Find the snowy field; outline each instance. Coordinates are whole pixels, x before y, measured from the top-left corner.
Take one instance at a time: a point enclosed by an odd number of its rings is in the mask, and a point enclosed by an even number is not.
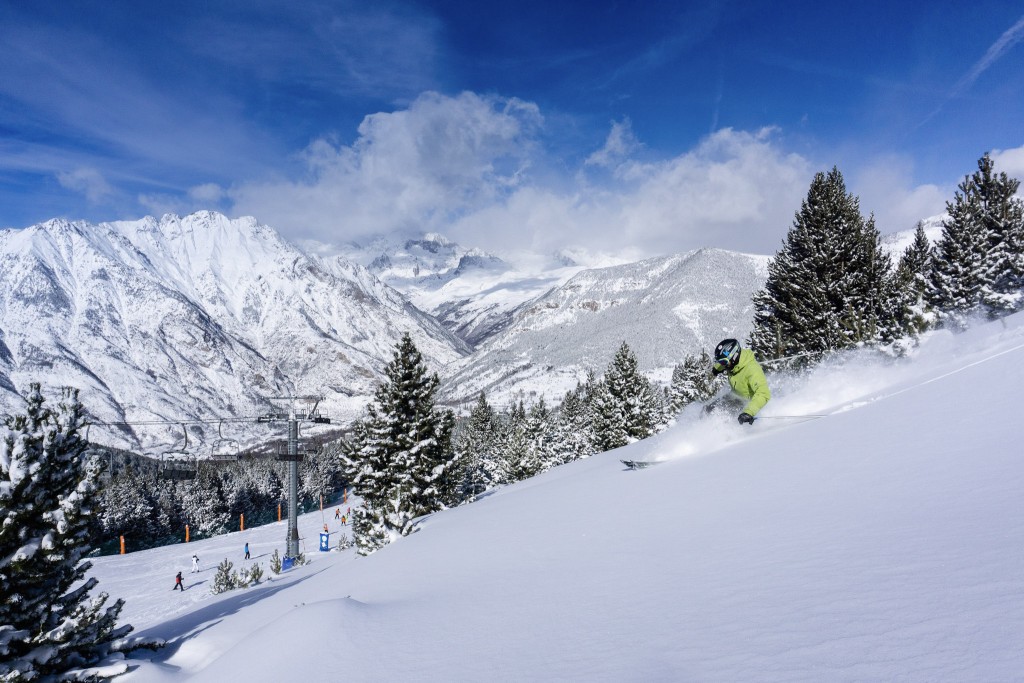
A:
[[[141,635],[163,637],[169,645],[154,656],[143,652],[123,681],[552,680],[705,681],[1024,681],[1024,465],[1020,444],[1019,387],[1024,385],[1024,318],[1020,315],[957,335],[935,333],[907,359],[895,361],[857,353],[821,368],[803,381],[778,381],[774,397],[753,427],[743,429],[730,418],[700,420],[695,409],[684,411],[675,427],[647,441],[562,467],[425,520],[420,531],[365,559],[346,552],[318,553],[319,511],[302,517],[301,530],[311,563],[255,588],[213,596],[209,591],[216,564],[226,557],[240,566],[244,542],[265,568],[274,549],[284,549],[284,523],[208,540],[98,559],[93,569],[102,589],[127,600],[123,616]],[[665,461],[642,471],[625,471],[619,458]],[[172,592],[174,573],[183,570],[188,591]],[[202,559],[202,572],[189,574],[193,551]],[[331,510],[326,519],[332,532],[339,532]]]

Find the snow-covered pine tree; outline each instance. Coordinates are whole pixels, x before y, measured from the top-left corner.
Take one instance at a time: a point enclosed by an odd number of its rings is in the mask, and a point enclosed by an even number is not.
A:
[[[652,435],[659,418],[660,403],[647,378],[638,371],[638,363],[627,343],[623,342],[607,369],[601,385],[592,398],[595,429],[595,446],[601,451],[613,449]]]
[[[154,505],[148,498],[145,484],[132,467],[128,466],[117,475],[113,477],[103,489],[100,498],[100,519],[105,538],[116,538],[123,535],[133,540],[136,548],[146,547],[157,532],[152,522],[155,515]]]
[[[231,526],[233,521],[228,511],[220,479],[212,468],[199,466],[196,479],[177,483],[176,489],[185,523],[189,524],[193,538],[204,538],[226,533]]]
[[[226,557],[218,566],[217,570],[212,580],[211,593],[218,594],[234,589],[236,585],[232,571],[233,565]]]
[[[932,249],[924,230],[923,223],[919,222],[916,227],[913,241],[904,251],[892,277],[892,296],[894,303],[891,319],[894,324],[892,335],[895,339],[901,336],[916,336],[934,324],[935,317],[925,298],[932,260]]]
[[[481,392],[468,418],[462,423],[454,440],[457,457],[456,475],[460,483],[459,502],[472,500],[484,492],[494,484],[485,463],[493,457],[499,427],[497,413],[488,402],[485,393]]]
[[[536,413],[530,417],[537,420],[540,426],[538,441],[543,463],[543,472],[563,463],[563,457],[556,443],[558,418],[557,412],[553,411],[547,407],[545,400],[542,396],[537,405],[533,407],[531,413]]]
[[[415,518],[443,508],[446,487],[451,486],[451,463],[454,457],[451,446],[454,417],[451,412],[437,410],[433,401],[440,381],[436,375],[428,375],[424,359],[406,333],[397,345],[392,361],[385,368],[386,380],[380,385],[354,438],[359,440],[346,452],[347,467],[352,483],[363,498],[363,508],[355,518],[355,531],[360,554],[368,554],[381,543],[412,532]]]
[[[116,642],[132,630],[131,625],[115,626],[124,601],[105,607],[108,594],[90,595],[98,581],[94,578],[83,579],[91,564],[84,559],[99,528],[97,481],[103,465],[87,455],[87,443],[78,435],[84,419],[76,390],[66,390],[56,408],[45,407],[39,384],[32,384],[26,400],[26,414],[6,417],[0,453],[0,665],[0,678],[6,681],[115,675],[125,670],[123,663],[101,671],[93,668],[112,655]]]
[[[335,481],[339,474],[339,465],[336,457],[321,448],[306,456],[301,465],[300,486],[299,496],[317,506],[322,495],[325,500],[336,490]]]
[[[860,212],[858,199],[847,191],[841,174],[835,166],[828,174],[818,172],[815,177],[781,249],[770,262],[765,288],[754,295],[755,317],[749,347],[762,359],[822,353],[878,340],[888,311],[882,295],[892,266],[888,257],[881,249],[873,218],[865,221]]]
[[[538,464],[530,461],[530,445],[527,433],[527,414],[523,400],[521,399],[512,403],[502,417],[500,435],[496,451],[496,457],[492,471],[498,483],[505,484],[520,481],[537,473]]]
[[[1018,180],[1009,178],[1005,173],[996,173],[990,154],[986,154],[978,161],[978,170],[971,178],[969,190],[977,194],[980,211],[979,218],[987,238],[987,250],[985,259],[981,297],[985,309],[993,317],[1015,312],[1024,308],[1024,201],[1015,196],[1020,185]]]
[[[989,239],[982,218],[982,207],[975,179],[968,175],[959,186],[952,203],[947,202],[948,217],[943,221],[942,234],[935,247],[926,296],[929,304],[936,310],[940,324],[962,325],[967,317],[981,310]]]
[[[557,412],[552,440],[560,464],[587,457],[593,453],[593,431],[591,413],[586,385],[581,384],[567,392]]]
[[[523,478],[527,478],[545,471],[559,464],[552,443],[552,416],[542,395],[537,402],[531,405],[527,412],[524,427],[527,450],[526,465]]]
[[[691,403],[709,400],[715,393],[717,388],[717,383],[710,374],[709,369],[712,364],[712,360],[706,349],[702,349],[700,354],[688,354],[682,363],[674,367],[669,390],[669,398],[668,409],[673,417]]]

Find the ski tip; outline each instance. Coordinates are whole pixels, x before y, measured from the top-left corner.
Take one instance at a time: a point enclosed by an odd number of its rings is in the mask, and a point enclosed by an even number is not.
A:
[[[628,468],[626,469],[637,470],[646,468],[655,464],[655,462],[645,461],[619,460]]]

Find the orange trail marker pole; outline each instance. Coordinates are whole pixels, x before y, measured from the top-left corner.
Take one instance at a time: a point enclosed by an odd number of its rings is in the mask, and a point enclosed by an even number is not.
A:
[[[120,554],[126,554],[125,548],[125,544],[124,535],[120,536]]]
[[[185,541],[187,544],[190,540],[190,530],[189,525],[185,525]]]
[[[241,514],[240,515],[240,531],[244,531],[245,530],[244,519],[244,513],[243,513]]]

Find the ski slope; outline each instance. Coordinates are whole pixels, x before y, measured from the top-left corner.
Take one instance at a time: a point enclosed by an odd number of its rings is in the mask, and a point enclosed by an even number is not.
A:
[[[1024,476],[1017,400],[1024,378],[1024,319],[1020,315],[959,334],[934,333],[907,360],[884,360],[867,353],[847,355],[801,380],[778,380],[762,418],[750,428],[684,411],[675,426],[655,438],[569,465],[491,493],[479,502],[425,518],[420,531],[364,559],[347,552],[317,553],[314,539],[322,524],[319,512],[303,517],[301,528],[312,563],[256,588],[213,596],[208,592],[216,561],[240,558],[245,540],[261,563],[284,544],[285,526],[277,524],[215,539],[100,559],[93,570],[102,589],[128,600],[122,617],[144,635],[166,638],[169,646],[155,655],[140,653],[125,681],[411,680],[1006,681],[1024,678]],[[642,471],[626,471],[619,458],[663,461]],[[187,592],[171,592],[174,572],[185,570]],[[204,571],[188,575],[193,550],[202,558]]]

